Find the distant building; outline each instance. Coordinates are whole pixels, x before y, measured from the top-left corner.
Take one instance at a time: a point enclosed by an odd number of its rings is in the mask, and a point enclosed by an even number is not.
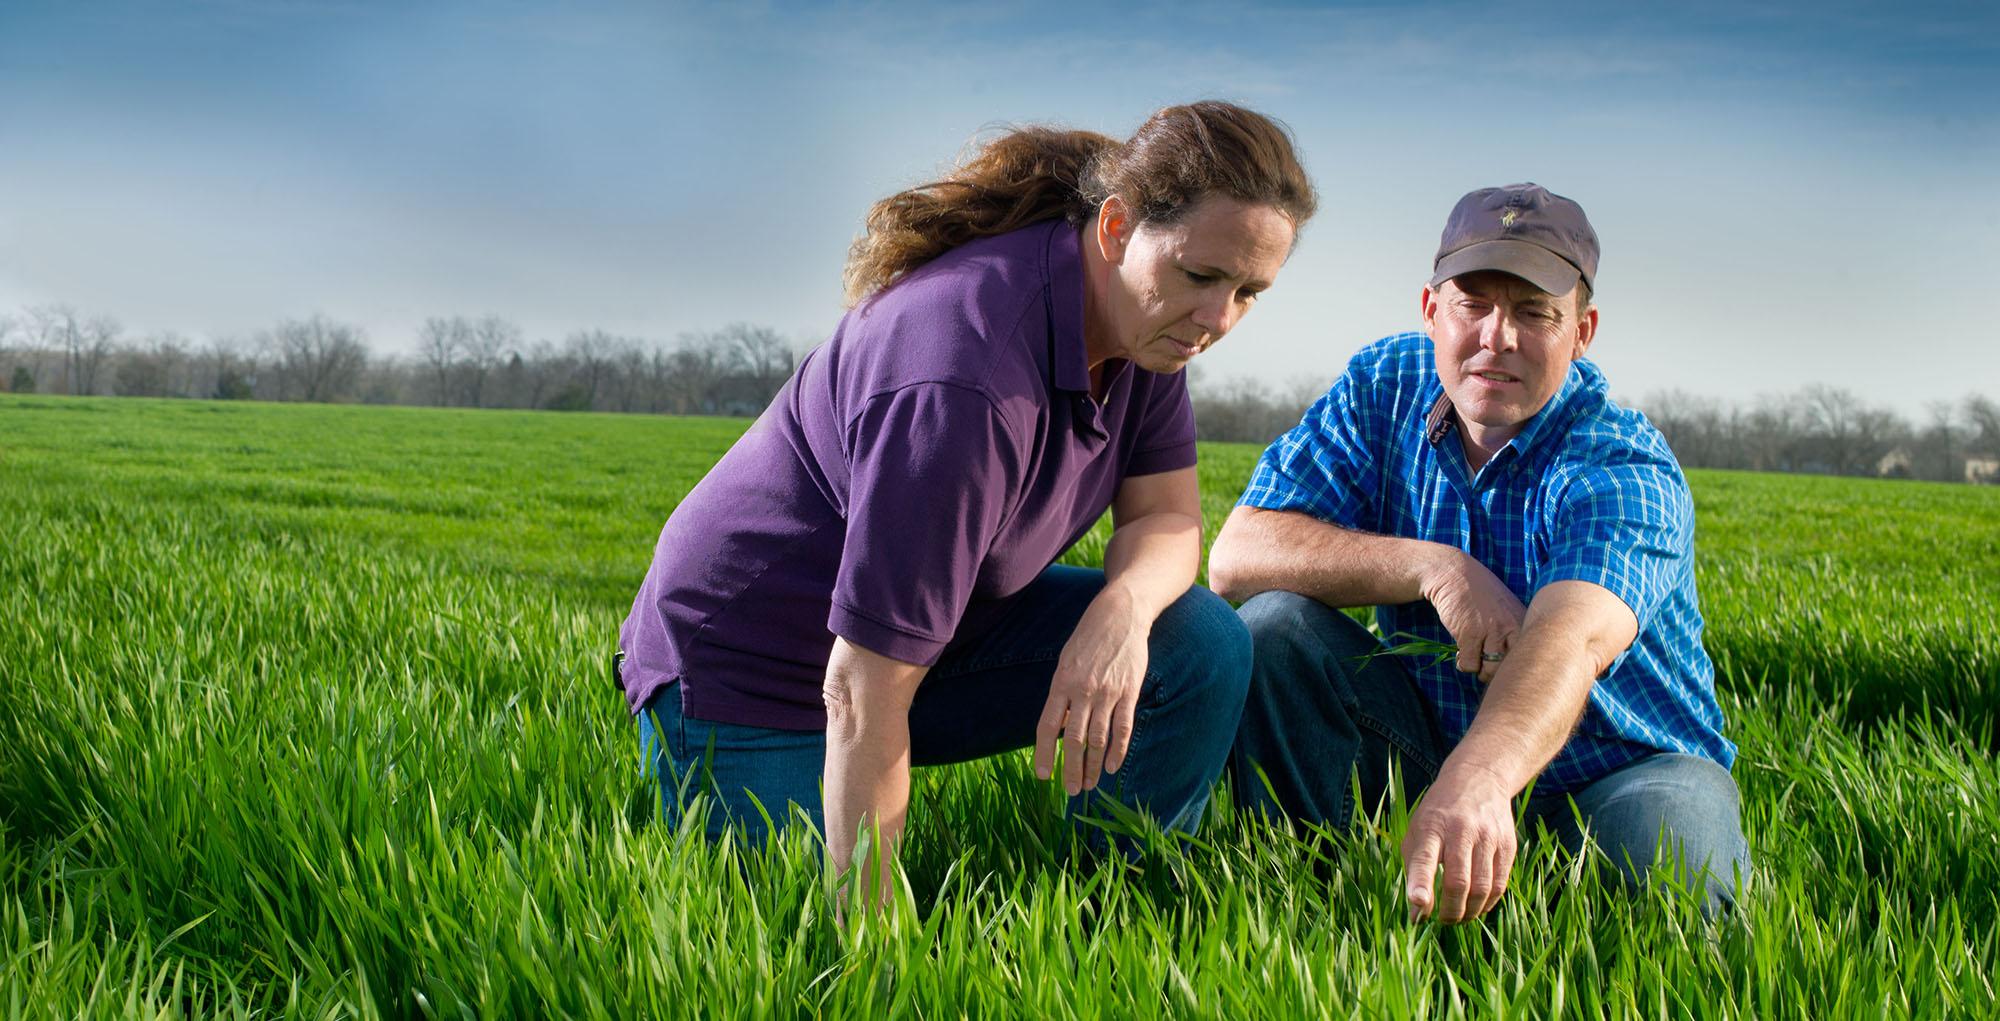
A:
[[[2000,458],[1968,458],[1965,464],[1965,482],[1977,484],[2000,484]]]
[[[1912,459],[1910,451],[1903,447],[1897,447],[1882,456],[1876,464],[1876,474],[1881,477],[1906,478],[1912,476]]]

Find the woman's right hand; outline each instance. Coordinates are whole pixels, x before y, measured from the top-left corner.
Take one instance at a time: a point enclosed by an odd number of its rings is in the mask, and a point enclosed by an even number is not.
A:
[[[1034,767],[1038,778],[1052,778],[1057,741],[1063,745],[1063,785],[1070,796],[1095,789],[1101,776],[1119,770],[1129,747],[1136,708],[1148,663],[1151,619],[1142,619],[1130,595],[1116,585],[1108,587],[1093,600],[1063,649],[1036,732]]]

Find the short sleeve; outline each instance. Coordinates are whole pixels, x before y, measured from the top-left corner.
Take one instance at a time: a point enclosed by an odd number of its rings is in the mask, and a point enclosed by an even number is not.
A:
[[[1677,472],[1656,463],[1635,462],[1594,467],[1583,471],[1561,488],[1552,520],[1549,561],[1538,574],[1536,589],[1558,580],[1588,581],[1610,591],[1631,609],[1643,629],[1672,592],[1689,566],[1693,534],[1692,499]]]
[[[981,565],[1018,487],[1022,458],[997,409],[980,393],[947,384],[925,383],[872,397],[847,429],[850,475],[845,537],[827,625],[832,633],[881,655],[923,665],[933,664],[956,630]]]
[[[1197,462],[1196,429],[1186,371],[1156,376],[1138,434],[1139,438],[1125,470],[1126,477],[1164,473],[1194,466]]]
[[[1299,511],[1341,526],[1360,529],[1376,527],[1379,480],[1376,427],[1366,403],[1371,388],[1364,374],[1352,365],[1306,413],[1300,423],[1272,443],[1261,456],[1238,505],[1264,509]]]

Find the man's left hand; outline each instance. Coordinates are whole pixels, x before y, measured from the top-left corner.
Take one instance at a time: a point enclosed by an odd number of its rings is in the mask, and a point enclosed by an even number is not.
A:
[[[1400,848],[1405,866],[1406,894],[1412,921],[1428,916],[1449,924],[1477,918],[1495,906],[1506,888],[1518,847],[1509,791],[1502,790],[1497,777],[1486,770],[1458,768],[1450,761],[1411,815],[1409,831]]]

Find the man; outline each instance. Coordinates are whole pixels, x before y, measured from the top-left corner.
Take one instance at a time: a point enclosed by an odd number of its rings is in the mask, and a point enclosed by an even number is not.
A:
[[[1210,585],[1241,606],[1255,641],[1255,674],[1231,763],[1240,802],[1312,821],[1349,822],[1357,774],[1366,810],[1378,805],[1396,765],[1408,796],[1423,792],[1402,848],[1411,914],[1457,923],[1490,911],[1505,889],[1517,849],[1513,800],[1534,781],[1524,816],[1575,849],[1587,830],[1630,882],[1659,860],[1705,892],[1710,913],[1732,900],[1749,861],[1711,665],[1703,649],[1692,562],[1693,513],[1685,480],[1663,437],[1640,415],[1609,402],[1603,374],[1584,357],[1600,322],[1592,298],[1599,253],[1597,237],[1578,204],[1530,183],[1471,192],[1451,212],[1421,305],[1425,332],[1392,336],[1365,348],[1298,426],[1272,444],[1210,552]],[[1457,647],[1445,658],[1377,655],[1384,645],[1337,608],[1368,605],[1393,646],[1414,637]]]

